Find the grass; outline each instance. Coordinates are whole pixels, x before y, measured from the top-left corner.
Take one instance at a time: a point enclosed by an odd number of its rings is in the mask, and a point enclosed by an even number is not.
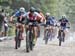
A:
[[[11,26],[10,28],[9,26],[8,36],[14,36],[15,34],[15,26]]]

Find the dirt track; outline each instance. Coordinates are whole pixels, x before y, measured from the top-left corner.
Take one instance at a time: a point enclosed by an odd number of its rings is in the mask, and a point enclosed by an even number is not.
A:
[[[72,33],[68,36],[70,37],[66,39],[65,43],[62,43],[62,46],[58,46],[58,40],[56,37],[53,41],[49,41],[49,42],[46,46],[44,43],[42,36],[40,37],[42,38],[38,38],[36,45],[34,48],[34,50],[29,53],[26,53],[25,48],[25,41],[26,40],[22,41],[22,45],[21,48],[20,48],[17,50],[14,49],[14,39],[10,40],[5,40],[7,41],[0,42],[0,56],[75,56],[75,37],[74,39],[75,33]]]

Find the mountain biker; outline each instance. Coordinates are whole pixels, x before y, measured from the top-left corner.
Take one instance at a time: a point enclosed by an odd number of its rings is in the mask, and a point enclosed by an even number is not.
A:
[[[22,34],[22,36],[21,38],[23,39],[24,26],[24,22],[25,18],[23,16],[26,12],[25,13],[25,8],[24,7],[20,7],[20,9],[11,16],[10,21],[11,23],[14,17],[17,17],[16,29],[20,27],[19,26],[22,28],[20,29]]]
[[[31,23],[29,22],[34,23],[34,27],[33,28],[35,37],[34,35],[35,38],[35,42],[37,39],[37,30],[36,32],[37,26],[37,16],[42,19],[39,21],[42,22],[43,20],[42,16],[38,13],[36,11],[35,13],[35,8],[33,7],[31,7],[29,11],[23,16],[28,18],[26,19],[28,19],[26,28],[29,28],[28,27],[28,23]],[[26,29],[26,30],[27,30],[28,29]]]
[[[64,32],[64,36],[65,38],[65,34],[67,25],[68,23],[70,25],[69,21],[64,14],[61,19],[59,21],[61,27],[63,27]],[[58,35],[60,33],[59,31]]]
[[[36,13],[37,12],[42,16],[43,20],[43,23],[45,21],[45,17],[41,10],[40,9],[36,9]],[[38,29],[38,36],[40,36],[40,26],[38,25],[37,27]],[[42,19],[37,16],[37,19],[39,25],[40,23],[41,23],[40,20]]]
[[[51,32],[53,32],[54,22],[54,17],[53,19],[51,15],[50,17],[50,13],[47,12],[46,15],[46,23],[44,31],[44,36],[45,34],[47,25],[49,25],[49,28]],[[44,37],[45,39],[45,36]]]

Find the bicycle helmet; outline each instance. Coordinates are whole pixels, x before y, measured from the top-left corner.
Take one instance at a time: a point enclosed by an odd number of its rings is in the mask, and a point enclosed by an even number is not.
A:
[[[47,11],[46,16],[50,16],[50,12],[49,14]]]
[[[39,8],[35,10],[36,12],[40,13],[41,12],[41,8],[40,10]]]
[[[25,8],[23,7],[22,7],[18,10],[21,12],[25,12]]]
[[[35,8],[33,7],[31,7],[30,10],[31,13],[34,13],[35,12]]]
[[[62,18],[66,18],[66,15],[62,15]]]

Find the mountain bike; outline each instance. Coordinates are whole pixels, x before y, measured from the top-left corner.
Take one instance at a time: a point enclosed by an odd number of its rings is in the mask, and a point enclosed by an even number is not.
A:
[[[28,51],[33,50],[33,46],[35,46],[33,44],[34,40],[33,42],[34,38],[34,32],[33,27],[34,27],[32,22],[31,21],[28,25],[29,27],[26,34],[26,52],[30,52]]]
[[[60,28],[58,34],[59,42],[59,46],[61,46],[62,42],[66,41],[65,40],[65,36],[64,27],[61,27]],[[69,27],[65,27],[66,28],[71,28]]]
[[[16,33],[15,42],[15,49],[18,49],[21,45],[21,40],[23,40],[22,31],[22,25],[18,25],[16,28],[15,33]]]
[[[48,39],[52,40],[53,36],[52,38],[52,31],[50,30],[52,30],[50,25],[47,25],[45,33],[45,38],[44,36],[45,43],[46,45],[48,43]]]

